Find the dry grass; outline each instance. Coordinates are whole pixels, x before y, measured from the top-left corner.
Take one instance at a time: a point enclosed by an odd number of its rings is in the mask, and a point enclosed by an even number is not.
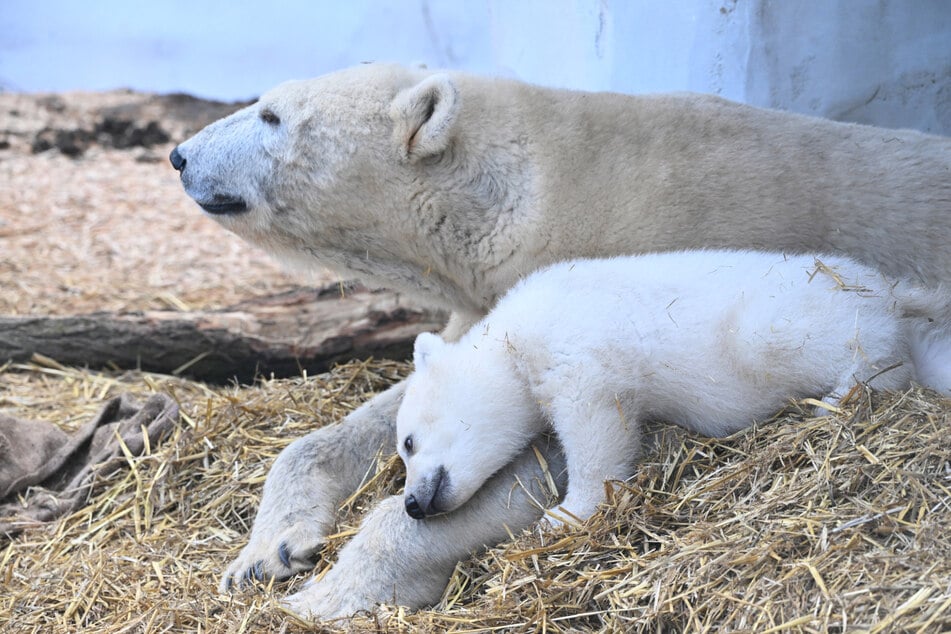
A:
[[[248,533],[266,472],[278,452],[294,439],[323,424],[338,420],[372,392],[388,385],[405,373],[405,365],[391,362],[355,362],[319,377],[263,382],[253,387],[211,387],[170,377],[132,373],[115,376],[57,367],[13,366],[0,373],[0,407],[10,408],[10,413],[61,422],[65,428],[74,428],[96,413],[103,400],[124,391],[145,395],[155,391],[167,392],[180,402],[183,415],[179,431],[148,455],[131,460],[128,468],[97,484],[87,507],[47,527],[31,530],[0,548],[0,576],[5,590],[0,597],[0,632],[91,632],[284,631],[286,618],[265,595],[222,597],[216,592],[217,576]],[[352,512],[359,513],[365,501],[361,499]]]
[[[914,390],[876,399],[858,391],[838,415],[814,419],[800,411],[728,439],[708,440],[669,427],[632,482],[611,486],[607,508],[581,528],[554,533],[531,531],[460,564],[439,607],[415,613],[385,605],[375,614],[324,626],[328,630],[440,631],[811,632],[940,632],[951,627],[951,403]],[[214,388],[173,378],[135,373],[116,376],[34,365],[8,368],[0,375],[1,405],[17,415],[47,418],[73,427],[95,412],[103,399],[125,390],[143,394],[158,390],[172,394],[182,405],[183,425],[173,438],[97,486],[88,506],[48,527],[28,532],[0,550],[0,628],[5,632],[240,632],[306,631],[311,628],[282,611],[275,601],[301,584],[302,577],[261,592],[222,597],[215,592],[218,574],[245,540],[268,466],[287,443],[319,425],[332,424],[374,392],[405,375],[409,367],[395,362],[355,362],[318,377],[262,382],[255,386]],[[380,460],[381,475],[341,518],[339,533],[323,553],[330,561],[373,500],[399,490],[399,460]]]

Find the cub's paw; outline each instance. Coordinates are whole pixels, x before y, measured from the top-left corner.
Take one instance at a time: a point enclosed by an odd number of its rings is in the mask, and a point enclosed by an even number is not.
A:
[[[817,418],[839,414],[843,411],[840,406],[842,400],[833,394],[829,394],[820,401],[809,399],[805,402],[812,405],[812,416]]]
[[[546,510],[544,515],[539,521],[539,527],[553,531],[558,531],[565,527],[572,528],[578,528],[592,515],[597,511],[599,500],[568,506],[567,500],[563,504],[555,506]]]
[[[316,562],[325,534],[320,528],[320,524],[312,519],[303,519],[276,530],[259,530],[257,524],[249,542],[227,569],[220,582],[219,591],[223,593],[251,586],[256,582],[267,582],[272,578],[279,580],[286,579],[297,573],[312,569]]]

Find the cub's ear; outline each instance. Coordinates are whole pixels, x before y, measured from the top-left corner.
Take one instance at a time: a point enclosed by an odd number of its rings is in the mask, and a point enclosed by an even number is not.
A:
[[[423,369],[426,365],[431,354],[440,349],[445,343],[441,337],[432,333],[424,332],[418,335],[415,341],[414,350],[414,364],[416,370]]]
[[[447,74],[436,74],[425,79],[416,85],[398,94],[394,99],[390,108],[390,116],[394,123],[394,137],[399,146],[402,157],[413,162],[442,152],[449,144],[453,127],[458,115],[460,104],[458,89],[452,79]]]

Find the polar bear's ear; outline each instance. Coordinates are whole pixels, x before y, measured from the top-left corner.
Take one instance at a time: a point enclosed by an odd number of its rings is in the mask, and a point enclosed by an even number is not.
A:
[[[426,365],[431,354],[446,344],[441,337],[432,333],[424,332],[418,335],[415,341],[414,350],[414,364],[416,370],[423,369]]]
[[[404,159],[414,161],[443,152],[449,144],[453,127],[458,115],[460,103],[457,86],[447,74],[436,74],[425,79],[416,85],[398,94],[393,101],[390,108],[390,115],[395,124],[394,135]]]

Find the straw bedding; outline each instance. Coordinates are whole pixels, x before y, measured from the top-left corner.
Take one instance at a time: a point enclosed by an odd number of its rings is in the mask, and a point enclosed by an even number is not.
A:
[[[606,508],[582,527],[554,532],[533,529],[459,564],[439,606],[419,612],[384,605],[374,613],[316,627],[325,631],[776,632],[938,632],[951,630],[951,402],[920,391],[874,396],[857,389],[837,415],[813,419],[809,404],[792,407],[779,418],[727,439],[707,439],[660,427],[656,444],[630,482],[610,484]],[[169,439],[96,484],[86,507],[0,545],[0,632],[296,632],[316,629],[281,610],[278,600],[302,584],[307,575],[254,592],[218,595],[217,576],[246,540],[268,468],[283,446],[318,426],[336,424],[347,412],[410,371],[401,361],[354,361],[324,375],[215,387],[178,378],[132,372],[104,373],[65,367],[45,358],[29,364],[0,366],[0,409],[14,416],[50,420],[74,430],[117,393],[169,393],[182,405],[182,423]],[[6,256],[0,259],[0,313],[13,314],[221,306],[292,285],[265,257],[198,215],[182,196],[174,174],[160,165],[171,145],[126,149],[93,145],[76,157],[50,150],[33,156],[28,148],[40,128],[69,125],[95,131],[100,109],[136,107],[178,139],[187,132],[181,121],[153,111],[147,97],[124,93],[34,99],[0,94],[4,127],[0,134],[0,233]],[[376,499],[400,491],[401,463],[381,456],[363,491],[347,504],[315,570],[326,568]]]
[[[555,533],[534,529],[459,565],[440,606],[415,613],[385,605],[377,613],[322,626],[326,630],[443,631],[558,631],[937,632],[951,628],[951,449],[948,442],[950,403],[918,390],[881,397],[858,391],[836,416],[813,418],[797,407],[753,430],[715,441],[662,427],[657,443],[632,481],[610,485],[608,505],[584,526]],[[182,404],[183,422],[172,438],[97,485],[87,507],[50,526],[32,530],[0,549],[0,626],[10,632],[308,631],[308,627],[281,610],[276,600],[300,585],[305,575],[254,594],[217,595],[217,574],[243,544],[269,464],[285,444],[315,427],[334,423],[349,410],[407,373],[406,363],[367,360],[344,365],[322,376],[260,382],[253,386],[210,387],[176,378],[135,373],[114,376],[41,364],[7,367],[0,376],[1,405],[17,413],[78,424],[96,410],[102,399],[126,390],[143,395],[160,390],[171,394]],[[358,525],[360,516],[375,499],[399,491],[400,461],[380,457],[377,473],[346,510],[316,569],[321,570]]]

